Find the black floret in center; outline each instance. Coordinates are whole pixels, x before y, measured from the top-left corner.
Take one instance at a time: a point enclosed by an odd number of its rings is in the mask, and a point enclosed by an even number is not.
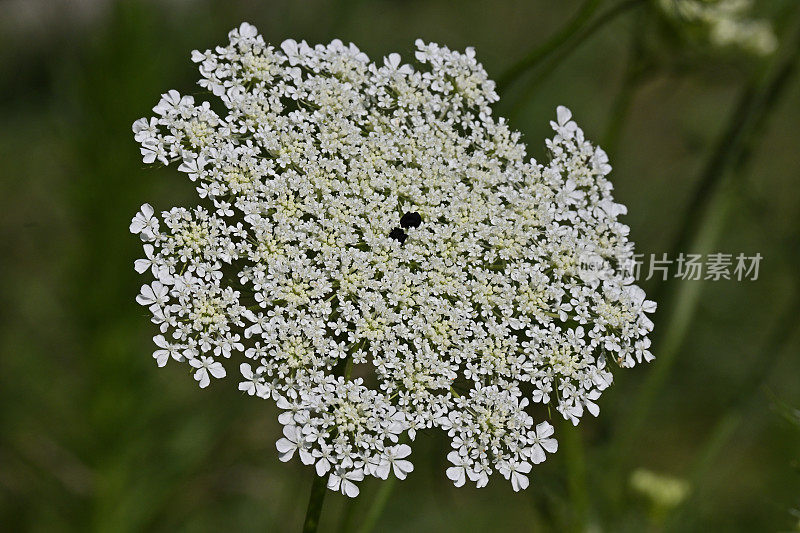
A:
[[[407,212],[401,217],[400,224],[402,228],[407,228],[411,227],[415,228],[420,226],[422,221],[420,214],[416,212]]]
[[[403,229],[399,228],[395,228],[390,231],[389,237],[394,239],[398,241],[402,244],[406,239],[407,235]]]

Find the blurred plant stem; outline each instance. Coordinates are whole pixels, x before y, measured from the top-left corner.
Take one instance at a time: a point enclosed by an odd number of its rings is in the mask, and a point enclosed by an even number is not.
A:
[[[587,494],[586,477],[586,467],[585,452],[581,432],[568,421],[561,422],[560,441],[567,471],[567,486],[571,508],[571,530],[578,532],[585,531],[589,499]]]
[[[630,108],[635,94],[648,74],[647,63],[643,41],[646,30],[646,12],[640,12],[637,17],[632,29],[629,55],[623,75],[620,89],[613,101],[609,119],[601,146],[613,161],[620,135],[625,122],[629,114]]]
[[[385,482],[380,483],[380,488],[377,493],[361,526],[358,530],[358,533],[371,533],[386,506],[396,483],[396,478],[391,476]]]
[[[344,509],[337,528],[338,533],[347,533],[353,530],[353,521],[359,507],[360,498],[356,498],[345,502]]]
[[[530,50],[527,55],[516,62],[502,75],[497,79],[497,90],[500,94],[516,82],[529,70],[536,67],[542,60],[567,41],[587,23],[599,6],[602,0],[585,0],[579,10],[570,21],[546,41]]]
[[[698,181],[698,185],[672,246],[670,258],[681,252],[705,253],[712,249],[734,203],[733,184],[731,179],[725,180],[729,175],[741,175],[733,171],[742,169],[753,152],[748,146],[759,137],[758,133],[782,96],[795,70],[800,48],[800,27],[783,48],[784,52],[773,67],[753,78],[745,87],[711,156],[708,160]],[[665,305],[668,314],[662,322],[664,334],[655,351],[657,358],[652,370],[642,386],[638,398],[632,403],[633,411],[626,417],[612,442],[611,452],[616,454],[614,484],[619,492],[623,486],[625,463],[638,439],[644,422],[669,375],[691,324],[703,283],[679,283]],[[660,284],[652,295],[659,303],[665,289],[672,284],[668,281]]]
[[[549,61],[545,62],[535,77],[522,89],[520,94],[512,101],[507,114],[508,119],[515,119],[545,79],[573,52],[590,37],[607,24],[637,5],[643,4],[645,0],[624,0],[607,10],[594,20],[591,24],[577,27],[563,43],[559,43],[559,47],[554,47],[554,53]],[[546,55],[540,59],[544,60]],[[538,65],[539,61],[534,65]]]
[[[303,527],[303,533],[315,533],[318,527],[325,495],[327,490],[326,481],[328,477],[322,476],[318,476],[314,471],[310,495]]]

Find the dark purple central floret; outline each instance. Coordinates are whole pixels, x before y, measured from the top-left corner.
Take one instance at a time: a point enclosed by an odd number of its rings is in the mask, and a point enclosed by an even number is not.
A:
[[[422,221],[420,214],[416,212],[407,212],[401,217],[400,224],[402,228],[407,228],[411,227],[415,228],[420,226]]]

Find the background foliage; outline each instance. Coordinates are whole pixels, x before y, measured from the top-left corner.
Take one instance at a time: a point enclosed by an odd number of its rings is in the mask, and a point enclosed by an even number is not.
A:
[[[798,342],[800,224],[798,136],[800,84],[794,70],[800,14],[795,0],[763,0],[755,11],[773,21],[782,47],[768,58],[756,58],[731,50],[712,50],[660,18],[652,2],[576,1],[264,1],[7,0],[0,5],[0,275],[0,529],[7,531],[280,531],[300,528],[312,473],[297,463],[280,464],[274,446],[278,431],[275,408],[220,383],[203,392],[178,365],[157,371],[150,355],[153,328],[133,300],[140,283],[131,266],[141,246],[126,230],[131,216],[144,200],[162,209],[188,201],[194,190],[174,169],[144,170],[129,128],[169,88],[192,92],[197,75],[188,52],[213,46],[244,19],[256,25],[267,40],[353,41],[374,59],[396,50],[409,58],[417,36],[461,49],[472,44],[491,76],[500,79],[536,50],[552,52],[502,89],[499,110],[524,134],[530,153],[540,159],[556,104],[569,105],[590,138],[602,142],[611,152],[617,199],[629,206],[628,222],[639,253],[715,251],[764,255],[758,282],[646,281],[644,286],[657,300],[655,363],[617,374],[617,384],[603,396],[600,419],[585,419],[577,432],[560,424],[561,451],[535,470],[530,490],[517,494],[498,478],[485,489],[455,489],[444,475],[446,442],[436,434],[422,435],[414,455],[416,472],[392,488],[370,480],[355,503],[330,493],[320,530],[441,531],[783,531],[795,528],[800,497],[800,433],[792,406],[800,405]],[[633,471],[657,473],[655,495],[630,480]],[[670,488],[666,475],[690,491],[677,503],[659,493]]]

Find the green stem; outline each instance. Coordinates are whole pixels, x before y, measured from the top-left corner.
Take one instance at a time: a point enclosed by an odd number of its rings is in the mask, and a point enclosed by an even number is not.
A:
[[[353,358],[352,356],[348,356],[347,361],[345,368],[344,374],[345,380],[349,380],[349,379],[351,375],[353,366]]]
[[[571,510],[570,514],[573,520],[571,529],[575,531],[585,531],[588,506],[588,501],[586,481],[586,465],[583,441],[580,432],[569,422],[565,421],[561,424],[560,439],[565,457],[567,481]]]
[[[315,533],[318,527],[324,499],[327,489],[327,476],[317,476],[315,471],[313,474],[314,479],[312,483],[306,514],[303,527],[303,533]]]
[[[574,35],[577,31],[581,29],[600,5],[601,0],[586,0],[572,19],[560,30],[545,42],[533,48],[528,54],[513,65],[502,75],[497,79],[497,90],[500,94],[520,79],[525,72],[537,66],[541,61]]]
[[[358,533],[370,533],[376,524],[382,513],[394,488],[397,479],[391,475],[386,481],[381,483],[381,486],[361,526]]]
[[[541,84],[563,61],[567,57],[585,41],[608,23],[635,6],[641,4],[645,0],[625,0],[614,6],[598,17],[593,23],[571,37],[571,42],[560,50],[554,57],[543,66],[539,73],[525,88],[521,95],[514,101],[509,110],[508,115],[510,119],[516,117]]]
[[[645,76],[645,55],[643,39],[646,29],[644,17],[640,16],[633,26],[631,47],[620,89],[613,102],[609,120],[603,140],[602,146],[611,159],[615,155],[619,137],[629,113],[633,99]]]
[[[337,528],[338,533],[348,533],[354,530],[353,525],[354,518],[357,513],[357,511],[360,507],[360,500],[357,498],[348,498],[345,504],[345,508],[342,514],[342,517],[339,523],[338,530]]]

